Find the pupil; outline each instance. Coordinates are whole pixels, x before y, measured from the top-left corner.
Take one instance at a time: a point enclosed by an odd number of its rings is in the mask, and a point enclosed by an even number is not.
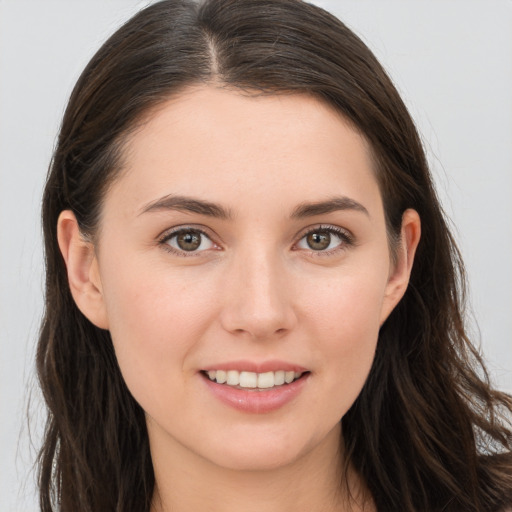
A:
[[[191,251],[195,250],[200,246],[201,242],[200,234],[192,232],[188,232],[186,233],[182,233],[178,235],[177,239],[177,243],[180,248],[185,251]]]
[[[325,249],[329,246],[330,242],[330,234],[328,233],[316,232],[318,233],[312,233],[307,236],[307,242],[309,247],[314,250],[321,250]]]

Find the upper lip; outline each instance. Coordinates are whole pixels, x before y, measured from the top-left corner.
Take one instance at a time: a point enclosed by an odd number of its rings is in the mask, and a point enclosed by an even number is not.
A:
[[[223,362],[205,366],[202,370],[206,372],[210,371],[219,370],[230,371],[228,370],[245,371],[259,373],[273,372],[281,370],[303,373],[309,370],[301,366],[293,363],[277,360],[270,360],[257,362],[246,360],[238,360],[236,361]]]

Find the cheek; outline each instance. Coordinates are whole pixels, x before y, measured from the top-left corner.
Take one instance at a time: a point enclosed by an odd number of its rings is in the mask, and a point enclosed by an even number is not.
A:
[[[314,332],[310,334],[317,342],[315,347],[316,357],[320,362],[321,371],[333,397],[341,397],[341,401],[337,402],[341,417],[353,403],[360,392],[369,373],[374,358],[378,337],[385,284],[382,274],[346,276],[310,302],[310,329]]]
[[[150,345],[159,350],[169,345],[170,339],[177,348],[186,343],[185,334],[194,334],[202,329],[202,323],[208,314],[206,296],[211,295],[204,280],[198,279],[194,282],[181,276],[166,268],[156,269],[148,265],[127,262],[109,266],[111,270],[104,273],[109,277],[104,286],[104,294],[111,331],[116,338],[129,340],[133,342],[140,341],[143,347]]]
[[[378,333],[380,319],[387,279],[385,272],[355,272],[345,274],[336,279],[329,279],[321,289],[321,293],[310,295],[308,304],[309,316],[319,328],[323,329],[328,338],[335,339],[342,338],[357,344],[358,339],[360,343]]]
[[[161,389],[171,389],[176,386],[184,373],[190,370],[187,366],[187,355],[196,349],[212,318],[212,301],[205,301],[206,289],[193,286],[189,281],[185,287],[180,279],[168,272],[145,271],[135,265],[123,267],[119,262],[108,274],[108,279],[104,284],[104,294],[112,339],[119,366],[128,387],[138,402],[144,404],[157,400],[162,396]]]

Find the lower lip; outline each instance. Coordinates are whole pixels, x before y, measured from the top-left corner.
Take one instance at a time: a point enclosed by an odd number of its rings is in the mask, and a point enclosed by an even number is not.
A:
[[[303,389],[310,375],[311,374],[307,373],[292,383],[262,391],[254,389],[250,390],[235,388],[225,384],[219,384],[211,380],[206,376],[202,375],[203,379],[210,390],[221,402],[233,408],[247,413],[260,414],[272,412],[277,410],[294,400],[300,393]]]

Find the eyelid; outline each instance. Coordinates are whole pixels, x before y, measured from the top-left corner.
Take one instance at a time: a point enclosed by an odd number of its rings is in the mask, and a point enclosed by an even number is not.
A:
[[[184,231],[188,230],[201,232],[210,238],[215,238],[216,234],[212,230],[206,226],[202,224],[187,223],[173,226],[165,229],[159,233],[156,237],[158,241],[162,240],[171,235],[177,232]]]

